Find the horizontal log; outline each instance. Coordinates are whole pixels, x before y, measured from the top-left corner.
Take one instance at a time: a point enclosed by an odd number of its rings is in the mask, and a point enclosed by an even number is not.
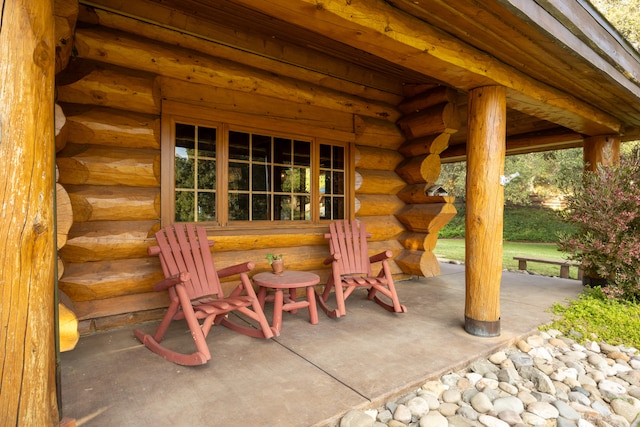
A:
[[[303,105],[284,99],[277,99],[252,93],[183,81],[178,79],[163,77],[159,77],[157,81],[161,89],[163,99],[171,101],[175,104],[185,104],[206,108],[206,118],[227,122],[238,121],[239,112],[256,127],[269,128],[274,128],[282,132],[289,132],[300,133],[302,128],[313,127],[315,137],[351,142],[355,141],[353,115],[345,112],[332,110],[312,105]],[[194,114],[190,111],[179,111],[185,105],[179,105],[175,107],[178,111],[168,111],[166,102],[163,102],[163,111],[180,115]],[[213,118],[210,110],[214,111]]]
[[[58,325],[59,347],[61,352],[69,351],[74,349],[79,339],[78,324],[78,320],[74,312],[65,305],[59,302],[58,307]]]
[[[369,116],[391,116],[388,106],[379,106],[360,98],[289,78],[279,76],[257,69],[248,67],[229,61],[201,54],[171,45],[165,45],[128,34],[96,28],[81,28],[76,31],[76,47],[79,57],[108,63],[201,84],[223,87],[246,92],[330,109]]]
[[[69,127],[65,117],[65,122],[60,130],[55,136],[55,149],[56,153],[57,153],[63,150],[67,144],[69,132]]]
[[[150,149],[160,149],[160,119],[156,116],[100,107],[79,106],[74,104],[65,104],[64,108],[67,115],[68,141],[74,143],[80,144],[101,145],[111,147]]]
[[[376,100],[392,106],[397,105],[402,99],[403,83],[384,72],[343,60],[296,43],[287,43],[280,39],[262,35],[254,31],[244,32],[235,25],[232,29],[219,25],[212,25],[209,19],[199,19],[192,14],[178,10],[170,5],[163,5],[151,0],[138,0],[135,4],[119,3],[118,10],[125,13],[118,14],[95,8],[81,7],[81,18],[92,24],[96,24],[134,34],[140,37],[182,47],[205,54],[239,63],[274,74],[293,78],[366,99]],[[137,19],[124,16],[130,12],[132,17],[139,13],[140,8],[144,8],[145,14],[151,21],[162,22],[170,21],[169,27],[143,22]],[[388,117],[391,112],[400,113],[390,107],[390,111],[376,114],[382,117]],[[202,12],[202,2],[199,7]],[[397,117],[390,119],[395,121]]]
[[[395,215],[400,222],[410,231],[426,233],[436,233],[450,221],[455,216],[457,212],[453,204],[447,203],[431,203],[429,204],[408,204],[399,212]]]
[[[430,135],[445,133],[454,133],[460,128],[461,123],[454,104],[450,103],[444,103],[433,106],[421,111],[403,117],[397,122],[407,139],[413,139]]]
[[[160,155],[159,150],[114,148],[99,146],[83,146],[75,144],[69,144],[58,156],[56,160],[60,173],[59,183],[66,184],[113,185],[120,185],[138,187],[160,187]]]
[[[62,290],[58,289],[58,334],[60,351],[64,352],[74,349],[79,339],[78,320],[74,312],[74,306],[71,300]]]
[[[64,262],[75,263],[133,258],[142,258],[147,256],[147,247],[156,243],[153,235],[159,226],[158,221],[95,221],[91,222],[77,222],[73,224],[68,235],[67,244],[58,251]]]
[[[395,195],[386,195],[360,194],[355,197],[355,212],[358,217],[374,216],[379,215],[392,215],[402,208],[406,205]]]
[[[355,186],[356,194],[381,194],[394,195],[406,185],[405,181],[392,171],[382,171],[363,169],[358,169],[355,174]]]
[[[80,263],[68,263],[65,274],[59,282],[59,288],[64,292],[75,302],[109,298],[152,291],[152,286],[164,277],[160,265],[158,257],[141,258],[114,260]]]
[[[54,3],[54,9],[55,47],[55,73],[57,74],[66,68],[69,62],[73,49],[74,42],[73,38],[79,11],[78,0],[56,0]]]
[[[438,233],[425,233],[409,232],[405,232],[398,236],[398,241],[402,244],[405,249],[413,251],[433,251],[435,248],[437,243],[438,237]]]
[[[160,220],[160,192],[159,188],[139,187],[125,187],[111,186],[67,185],[67,189],[73,210],[73,218],[78,222],[96,221]]]
[[[76,315],[79,321],[135,312],[162,308],[166,308],[169,303],[169,297],[167,291],[157,292],[151,292],[135,294],[106,299],[83,301],[74,303]]]
[[[398,150],[402,155],[408,158],[428,154],[436,154],[438,155],[448,147],[451,134],[447,133],[440,133],[410,140],[405,142]]]
[[[304,246],[324,246],[328,244],[323,234],[328,233],[328,227],[322,227],[312,230],[262,230],[258,233],[254,230],[249,230],[245,231],[235,230],[231,231],[217,230],[209,232],[209,239],[215,242],[212,250],[215,254],[219,252],[236,251],[245,251],[249,248],[262,248],[265,252],[274,252],[269,248],[274,248]],[[247,259],[254,262],[257,260],[251,259]]]
[[[65,269],[65,265],[63,260],[58,256],[57,259],[57,276],[58,280],[64,275]]]
[[[66,125],[66,117],[64,113],[63,109],[60,105],[56,103],[54,113],[55,137],[55,144],[56,152],[60,151],[66,146],[68,135],[68,128]]]
[[[395,150],[390,150],[372,147],[362,146],[355,146],[355,165],[357,169],[385,170],[390,171],[394,170],[403,159],[403,157]]]
[[[379,216],[355,217],[366,225],[366,229],[371,235],[370,242],[385,241],[395,240],[399,234],[405,231],[405,227],[401,224],[395,216],[390,215],[386,216]]]
[[[507,138],[506,145],[506,155],[513,155],[581,147],[584,145],[584,136],[580,134],[565,128],[558,128],[534,134],[520,135]],[[451,146],[441,153],[443,163],[449,163],[462,161],[466,161],[466,144],[457,145]]]
[[[442,86],[434,83],[412,83],[410,84],[405,84],[403,87],[403,94],[405,95],[405,99],[412,98],[429,91],[434,90]]]
[[[436,256],[431,251],[413,251],[405,250],[396,257],[396,262],[405,273],[408,274],[427,277],[434,277],[440,275],[441,271],[439,263]]]
[[[156,309],[132,312],[110,316],[106,316],[81,322],[81,326],[83,322],[88,323],[92,333],[111,330],[119,328],[137,326],[149,322],[160,321],[166,312],[166,308],[159,308],[161,309]],[[80,330],[81,335],[84,334],[83,330]]]
[[[407,184],[434,183],[438,180],[441,170],[441,163],[439,155],[433,154],[419,156],[405,159],[402,163],[399,164],[395,171]]]
[[[56,184],[56,226],[57,248],[58,250],[66,244],[68,233],[73,223],[74,218],[71,200],[64,186],[60,184]]]
[[[78,60],[71,64],[57,80],[58,101],[69,103],[95,105],[149,114],[159,114],[161,110],[160,106],[161,100],[160,88],[155,82],[155,75],[148,73],[141,73],[125,68],[115,67],[88,61]]]
[[[217,269],[228,267],[242,262],[251,261],[255,263],[255,268],[251,271],[251,275],[264,271],[271,271],[271,267],[266,258],[267,253],[282,254],[284,259],[285,269],[307,271],[323,270],[327,267],[322,262],[330,255],[328,242],[326,239],[324,245],[314,246],[275,247],[255,249],[246,249],[242,251],[216,252],[213,253],[213,258]],[[229,281],[234,281],[238,278],[231,277]]]
[[[425,110],[426,109],[435,105],[446,103],[455,103],[457,99],[457,92],[453,89],[446,86],[440,86],[427,91],[423,92],[407,99],[398,105],[398,109],[404,114],[407,115]]]
[[[395,150],[405,142],[405,137],[401,131],[395,123],[385,120],[369,117],[356,115],[354,118],[354,127],[356,135],[356,144],[366,146]]]
[[[427,196],[427,191],[431,184],[423,183],[420,183],[409,185],[402,189],[397,195],[404,203],[409,204],[438,203],[453,203],[455,200],[455,196]]]

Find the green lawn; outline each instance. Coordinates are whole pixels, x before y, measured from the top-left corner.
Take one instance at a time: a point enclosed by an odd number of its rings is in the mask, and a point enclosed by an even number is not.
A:
[[[565,254],[558,251],[556,243],[534,243],[512,242],[503,242],[503,268],[514,270],[518,268],[518,262],[512,258],[515,256],[527,256],[561,260],[566,258]],[[439,239],[434,252],[438,257],[454,260],[464,261],[465,255],[465,243],[464,239]],[[528,271],[538,274],[559,277],[560,267],[561,266],[529,262],[527,266]],[[570,270],[570,277],[577,280],[577,268],[573,267]]]

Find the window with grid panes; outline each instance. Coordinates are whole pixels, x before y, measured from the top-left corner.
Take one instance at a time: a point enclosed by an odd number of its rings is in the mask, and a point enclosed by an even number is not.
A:
[[[321,220],[341,219],[345,217],[345,192],[345,146],[317,142],[312,138],[293,138],[262,131],[235,130],[223,124],[217,127],[175,122],[174,127],[174,209],[176,222],[211,222],[223,225],[232,224],[271,222],[290,223],[304,222],[315,223]],[[223,157],[226,164],[216,165]]]
[[[174,165],[175,185],[175,222],[201,222],[216,221],[216,194],[217,190],[216,171],[217,129],[208,127],[189,124],[175,123]]]

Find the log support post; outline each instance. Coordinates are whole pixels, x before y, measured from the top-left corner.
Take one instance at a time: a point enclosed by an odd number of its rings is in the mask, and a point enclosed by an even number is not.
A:
[[[606,166],[618,164],[619,162],[620,136],[616,135],[604,135],[589,137],[584,139],[583,154],[583,158],[585,170],[595,171],[598,165]]]
[[[55,49],[53,0],[16,0],[2,3],[0,10],[0,123],[0,156],[2,163],[0,178],[0,239],[3,249],[0,258],[0,340],[3,350],[0,357],[0,424],[10,426],[53,426],[59,423],[59,412],[56,397],[56,357],[54,304],[55,300],[55,265],[56,261],[54,196],[55,180],[54,157],[54,97]]]
[[[465,271],[466,277],[465,330],[472,335],[481,336],[496,336],[500,334],[500,286],[502,271],[502,247],[504,190],[500,182],[503,173],[506,147],[506,92],[504,87],[491,86],[477,88],[470,91],[468,97],[467,183],[466,188],[466,238]]]

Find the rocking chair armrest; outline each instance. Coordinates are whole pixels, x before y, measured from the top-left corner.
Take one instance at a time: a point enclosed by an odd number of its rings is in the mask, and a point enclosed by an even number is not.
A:
[[[336,253],[336,254],[331,255],[324,260],[323,263],[323,264],[327,265],[332,263],[341,259],[341,255]]]
[[[154,291],[162,291],[174,286],[180,283],[183,283],[189,280],[190,276],[188,272],[182,272],[170,277],[164,279],[157,283],[153,287]]]
[[[386,251],[370,257],[370,262],[372,263],[382,261],[390,258],[393,256],[393,252],[390,250],[386,250]]]
[[[250,271],[255,267],[255,263],[251,262],[247,262],[240,264],[231,266],[218,270],[218,276],[222,278],[222,277],[226,277],[231,276],[236,274],[245,273]]]

